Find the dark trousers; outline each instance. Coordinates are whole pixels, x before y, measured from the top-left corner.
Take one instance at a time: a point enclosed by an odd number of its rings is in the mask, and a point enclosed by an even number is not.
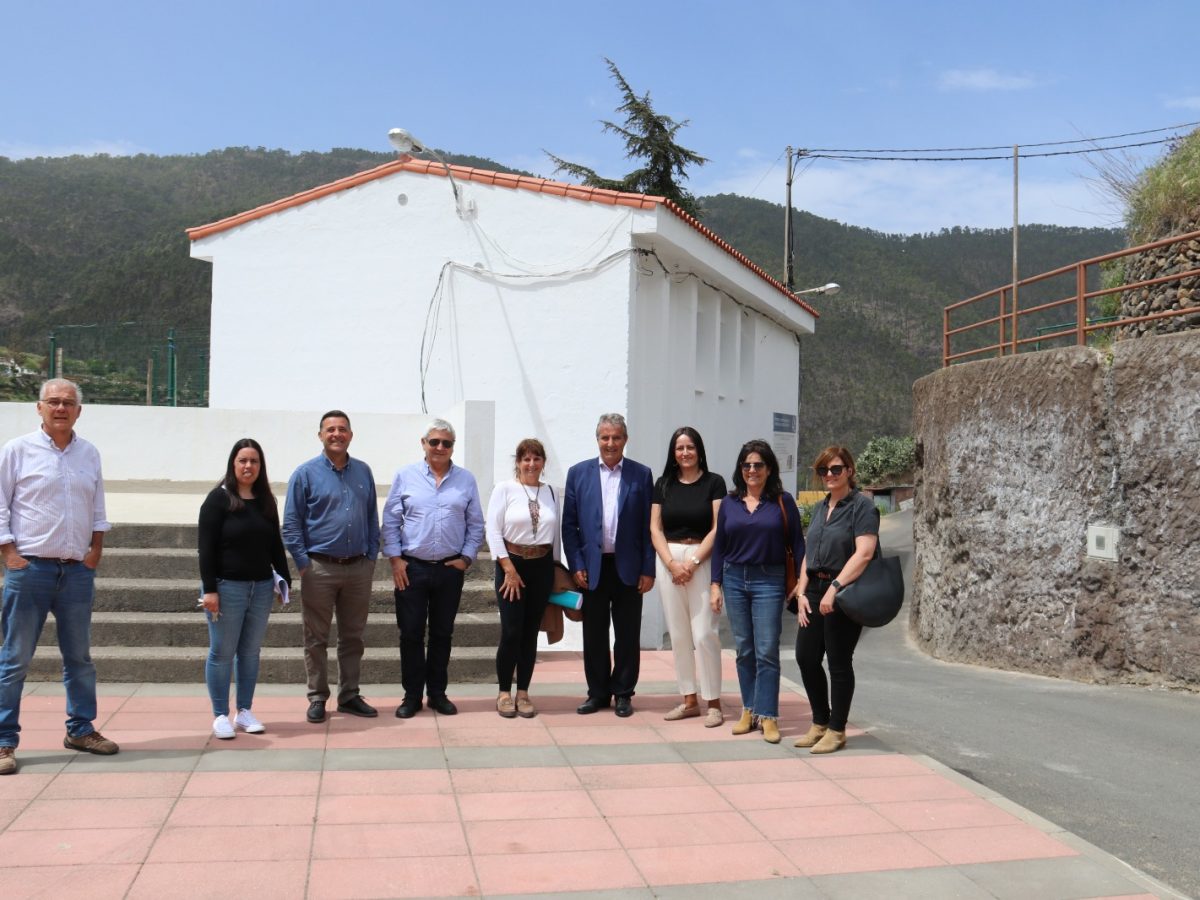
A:
[[[515,668],[518,691],[528,691],[536,661],[537,642],[542,616],[552,589],[554,572],[554,557],[548,553],[544,556],[532,560],[510,555],[510,560],[524,584],[520,598],[514,601],[506,600],[500,593],[500,587],[504,579],[504,569],[497,563],[495,567],[495,583],[501,623],[501,634],[496,657],[497,679],[500,692],[510,692]]]
[[[602,559],[601,574],[596,590],[584,592],[583,613],[584,665],[589,697],[606,703],[611,697],[633,697],[640,670],[640,633],[642,598],[636,587],[624,584],[619,577],[613,555],[605,555]],[[614,636],[611,658],[609,651],[609,625],[611,619]]]
[[[455,619],[459,608],[465,573],[443,563],[429,563],[409,558],[407,568],[409,583],[407,589],[394,591],[401,662],[401,677],[406,699],[419,700],[425,691],[430,698],[445,697],[448,681],[448,667]],[[428,625],[428,648],[426,652],[426,629]]]
[[[804,592],[812,610],[808,626],[798,628],[795,651],[796,658],[815,724],[824,725],[835,731],[845,731],[855,686],[855,678],[852,664],[854,651],[863,627],[849,619],[836,606],[831,614],[823,616],[819,611],[821,598],[829,586],[829,581],[808,582],[811,589]],[[829,675],[828,685],[822,663],[823,657],[828,659]]]

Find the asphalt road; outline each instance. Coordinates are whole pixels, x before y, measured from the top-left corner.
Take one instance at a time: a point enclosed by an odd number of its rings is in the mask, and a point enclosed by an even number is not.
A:
[[[864,633],[855,657],[857,688],[850,720],[896,750],[927,755],[1067,829],[1187,895],[1200,898],[1200,694],[1125,686],[1100,686],[938,661],[919,651],[908,638],[900,619],[885,628]],[[905,557],[906,574],[911,572],[911,516],[903,513],[885,518],[884,551]],[[799,674],[785,637],[782,672],[799,683]]]

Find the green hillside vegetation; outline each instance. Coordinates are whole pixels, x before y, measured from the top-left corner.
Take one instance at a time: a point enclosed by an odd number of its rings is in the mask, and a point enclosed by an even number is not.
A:
[[[69,373],[80,376],[90,401],[144,402],[147,365],[154,365],[156,400],[160,397],[166,327],[174,327],[179,346],[181,402],[203,402],[211,289],[211,265],[190,259],[186,230],[393,160],[393,154],[348,149],[296,154],[278,150],[231,148],[193,156],[77,157],[13,161],[0,157],[0,346],[40,357],[45,372],[50,331],[59,330]],[[1007,282],[1012,272],[1009,231],[949,228],[935,234],[891,235],[796,213],[796,285],[801,288],[837,281],[844,288],[837,296],[813,301],[821,314],[815,335],[801,339],[802,460],[830,441],[859,450],[875,435],[904,435],[911,429],[911,383],[940,365],[941,307]],[[775,276],[782,277],[782,206],[729,195],[700,198],[705,223]],[[1021,274],[1030,275],[1123,246],[1119,231],[1023,225]],[[1,374],[0,397],[17,399],[33,389],[37,378]],[[512,171],[480,157],[447,155],[452,162],[503,171]]]
[[[1196,129],[1178,142],[1159,163],[1144,170],[1129,187],[1126,218],[1131,245],[1149,242],[1170,234],[1186,232],[1200,227],[1200,129]]]

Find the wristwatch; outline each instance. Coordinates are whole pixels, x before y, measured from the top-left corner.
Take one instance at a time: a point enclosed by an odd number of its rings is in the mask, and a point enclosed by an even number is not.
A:
[[[701,562],[697,556],[694,555],[689,558],[688,562],[695,567],[699,567]]]
[[[843,586],[836,578],[831,581],[831,585],[835,590],[835,592],[840,591]]]

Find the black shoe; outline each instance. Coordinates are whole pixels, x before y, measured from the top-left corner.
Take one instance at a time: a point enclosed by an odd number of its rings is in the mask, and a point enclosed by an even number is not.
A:
[[[450,716],[456,715],[458,711],[454,703],[448,699],[445,695],[435,698],[432,697],[428,699],[428,706],[439,714]]]
[[[363,700],[362,696],[356,696],[343,703],[339,703],[337,707],[338,712],[350,714],[355,716],[371,718],[378,716],[378,711]]]
[[[413,699],[405,698],[395,711],[395,717],[402,719],[407,719],[412,717],[418,713],[422,707],[420,699]]]
[[[313,723],[320,723],[324,721],[326,716],[325,701],[311,701],[308,708],[306,716],[308,722]]]
[[[631,717],[634,711],[632,705],[631,697],[617,697],[615,713],[618,717]]]
[[[577,708],[577,713],[581,715],[586,715],[598,712],[599,710],[610,707],[610,701],[590,697]]]

